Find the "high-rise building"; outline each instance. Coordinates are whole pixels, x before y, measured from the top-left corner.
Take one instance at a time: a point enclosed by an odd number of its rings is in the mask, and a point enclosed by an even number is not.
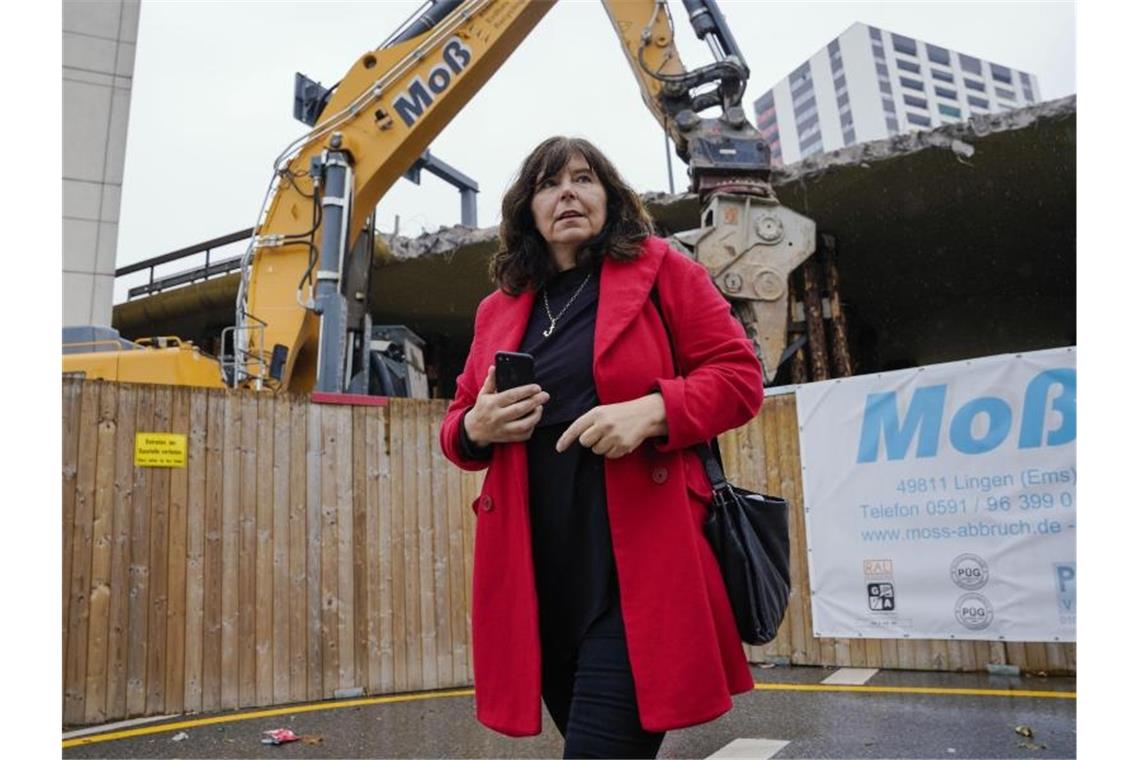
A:
[[[974,115],[1015,109],[1041,100],[1035,75],[856,22],[756,100],[754,104],[759,131],[772,146],[772,165],[788,164],[817,153],[897,134],[964,120]]]

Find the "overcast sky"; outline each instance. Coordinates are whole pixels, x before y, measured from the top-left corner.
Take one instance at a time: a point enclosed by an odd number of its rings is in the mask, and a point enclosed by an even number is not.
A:
[[[142,0],[119,227],[118,267],[254,225],[275,157],[306,128],[292,118],[293,76],[297,70],[327,85],[338,81],[360,54],[379,45],[421,2],[190,2]],[[641,101],[638,87],[598,0],[561,0],[435,141],[432,152],[479,182],[478,225],[497,225],[501,195],[527,150],[552,133],[583,136],[598,144],[638,192],[669,189],[662,132]],[[721,7],[752,72],[745,99],[751,117],[753,100],[857,20],[1037,75],[1043,100],[1075,93],[1075,10],[1072,2],[772,2],[721,0]],[[378,225],[391,232],[398,214],[401,234],[414,235],[460,222],[458,192],[426,172],[420,187],[401,179],[379,204]],[[706,46],[694,37],[680,2],[671,1],[683,62],[690,69],[712,60]],[[687,186],[683,166],[674,158],[676,189]],[[128,283],[120,281],[115,301],[123,301]]]

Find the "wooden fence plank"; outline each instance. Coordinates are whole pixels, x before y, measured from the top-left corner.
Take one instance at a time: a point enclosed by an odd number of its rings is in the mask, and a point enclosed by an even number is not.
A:
[[[291,693],[289,625],[291,616],[289,563],[291,542],[290,519],[292,511],[290,485],[292,455],[291,450],[291,404],[288,396],[280,395],[273,399],[272,417],[273,447],[272,515],[273,625],[271,649],[273,688],[273,704],[289,702]]]
[[[337,544],[338,539],[337,520],[337,473],[336,462],[338,451],[336,436],[336,416],[334,407],[326,406],[322,411],[321,492],[321,586],[322,608],[320,637],[323,664],[322,683],[322,698],[332,698],[339,685],[339,663],[338,598],[339,594]]]
[[[307,413],[306,474],[306,553],[307,575],[306,608],[307,634],[307,699],[319,699],[323,697],[323,674],[324,668],[322,638],[323,599],[322,594],[322,511],[321,494],[323,435],[322,406],[310,405]]]
[[[273,411],[275,399],[264,393],[256,398],[257,405],[255,515],[256,534],[254,595],[255,705],[267,705],[272,703],[274,686],[273,667],[274,583],[274,489],[275,479],[273,473],[274,458]]]
[[[65,665],[64,724],[80,724],[85,718],[85,707],[88,642],[89,600],[91,572],[96,466],[95,458],[81,453],[96,450],[98,435],[98,401],[101,384],[96,382],[84,383],[81,392],[79,434],[80,440],[73,530],[69,622],[69,642]]]
[[[380,579],[379,603],[380,607],[380,688],[383,693],[396,692],[394,627],[395,591],[393,577],[395,542],[393,538],[394,487],[392,475],[393,457],[392,406],[385,406],[378,415],[377,454],[379,461],[379,531]]]
[[[101,384],[96,437],[94,494],[92,528],[92,558],[89,594],[89,610],[84,718],[88,724],[106,721],[106,700],[111,561],[113,526],[113,491],[116,449],[117,404],[118,396],[116,388],[109,384]]]
[[[380,563],[380,511],[382,506],[380,499],[380,483],[383,452],[382,426],[383,408],[367,408],[364,415],[364,467],[366,476],[365,491],[364,551],[366,559],[367,593],[364,610],[367,622],[365,633],[367,641],[367,691],[371,694],[383,693],[381,670],[382,654],[380,609],[382,589]]]
[[[400,440],[403,478],[403,501],[404,529],[402,539],[404,554],[404,582],[406,590],[405,607],[406,665],[409,685],[417,689],[424,683],[423,672],[423,642],[421,614],[422,588],[421,589],[417,461],[415,442],[416,426],[415,409],[411,400],[399,399],[404,433]]]
[[[165,679],[167,615],[169,602],[167,557],[169,537],[170,473],[167,468],[152,468],[150,500],[151,521],[150,526],[150,581],[151,599],[148,628],[150,643],[147,660],[146,714],[157,714],[164,711],[166,702]],[[156,386],[155,393],[153,432],[170,432],[172,424],[173,386]]]
[[[425,432],[425,447],[423,453],[427,460],[428,467],[432,537],[430,549],[432,576],[433,617],[435,628],[435,644],[436,680],[437,687],[453,685],[452,676],[452,651],[449,607],[451,602],[447,561],[448,536],[446,467],[448,463],[443,457],[438,444],[440,421],[436,415],[434,402],[422,401],[420,405],[423,412],[421,427]]]
[[[257,614],[257,450],[257,397],[252,393],[242,393],[241,398],[242,417],[241,422],[239,525],[238,601],[238,705],[244,707],[257,704]]]
[[[307,664],[308,633],[307,620],[308,579],[306,545],[307,471],[307,452],[308,404],[302,397],[293,396],[290,405],[290,532],[289,570],[290,574],[290,622],[289,639],[290,661],[290,700],[296,702],[306,700],[308,693]]]
[[[184,709],[189,712],[202,711],[203,622],[204,618],[204,568],[206,476],[206,441],[208,422],[208,392],[196,390],[190,394],[188,448],[187,539],[186,590],[186,631],[184,669]]]
[[[134,469],[134,480],[132,488],[130,555],[128,605],[128,636],[131,643],[128,649],[127,680],[127,715],[143,715],[146,710],[147,667],[148,653],[152,640],[149,630],[151,582],[150,536],[151,532],[150,497],[152,468],[138,467]],[[140,386],[137,392],[136,433],[154,431],[155,386]]]
[[[434,689],[439,687],[440,677],[437,658],[438,636],[435,612],[435,602],[434,541],[435,527],[433,523],[431,461],[427,440],[428,436],[427,401],[413,399],[412,404],[415,413],[416,491],[417,495],[416,512],[418,524],[417,536],[419,555],[420,606],[422,679],[423,688]]]
[[[66,692],[67,658],[69,643],[72,639],[69,625],[70,613],[72,560],[73,556],[80,423],[81,413],[81,391],[84,381],[65,377],[62,383],[62,544],[62,649],[60,662],[65,666],[61,668],[61,689]]]
[[[365,436],[366,416],[371,407],[359,406],[350,409],[352,438],[351,488],[352,518],[353,606],[354,685],[367,690],[369,682],[369,641],[368,630],[369,618],[368,599],[371,592],[368,575],[367,491],[368,478]]]
[[[170,493],[168,555],[167,559],[168,599],[165,676],[165,713],[176,714],[184,711],[185,669],[187,541],[188,470],[187,466],[169,469]],[[172,399],[172,432],[187,435],[187,447],[189,447],[189,388],[174,388]]]
[[[202,709],[208,711],[217,710],[221,705],[222,663],[223,589],[223,512],[225,476],[226,391],[210,391],[207,395],[206,475],[203,584],[204,588],[202,670]]]
[[[336,481],[337,537],[336,543],[338,615],[337,619],[338,651],[338,675],[339,689],[349,689],[355,687],[355,663],[354,624],[355,610],[353,544],[353,478],[352,474],[353,452],[352,406],[335,407],[337,452],[336,463]]]
[[[134,468],[133,464],[137,386],[130,384],[119,384],[117,388],[118,400],[116,433],[115,484],[111,570],[111,601],[109,613],[108,648],[109,652],[106,710],[106,718],[110,720],[127,717],[127,665],[129,648],[133,645],[129,633],[128,601],[130,582],[131,515],[133,496]]]
[[[469,512],[463,498],[461,470],[444,459],[442,467],[446,476],[447,556],[449,595],[448,603],[450,632],[452,643],[452,686],[467,685],[467,651],[465,625],[466,595],[464,589],[463,522],[468,518]],[[448,404],[441,402],[434,415],[441,425]],[[443,455],[438,442],[438,424],[433,449]]]
[[[226,397],[223,436],[222,578],[221,653],[221,674],[220,705],[222,709],[236,708],[240,702],[239,677],[240,600],[239,583],[241,556],[241,529],[242,433],[243,399],[240,393],[230,393]]]
[[[388,407],[391,430],[391,503],[389,511],[391,515],[390,546],[391,550],[392,634],[394,687],[397,692],[408,690],[411,680],[409,672],[410,638],[408,607],[416,598],[409,591],[406,579],[409,574],[409,550],[405,526],[405,487],[408,482],[404,402],[394,398]]]

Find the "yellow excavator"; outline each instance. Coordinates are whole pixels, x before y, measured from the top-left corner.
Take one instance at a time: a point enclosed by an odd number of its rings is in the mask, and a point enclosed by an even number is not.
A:
[[[280,153],[242,267],[234,323],[221,343],[232,348],[218,359],[172,337],[137,344],[94,334],[65,348],[63,372],[110,380],[300,392],[382,394],[376,375],[386,372],[373,347],[367,280],[373,253],[370,218],[377,204],[554,5],[554,0],[434,0],[375,50],[363,54],[330,90],[299,76],[294,113],[313,128]],[[741,106],[749,70],[715,0],[682,0],[695,34],[709,45],[715,61],[692,71],[684,68],[674,41],[674,24],[667,0],[602,0],[646,104],[674,143],[701,204],[700,228],[673,236],[675,244],[705,266],[754,341],[768,383],[772,381],[787,341],[788,275],[815,250],[815,223],[779,205],[770,185],[770,151]]]

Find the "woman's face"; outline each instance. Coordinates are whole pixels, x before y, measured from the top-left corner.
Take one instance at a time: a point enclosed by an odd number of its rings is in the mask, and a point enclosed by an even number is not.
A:
[[[577,248],[600,233],[606,221],[606,192],[598,178],[581,154],[574,154],[559,173],[539,181],[530,204],[536,227],[551,248]]]

